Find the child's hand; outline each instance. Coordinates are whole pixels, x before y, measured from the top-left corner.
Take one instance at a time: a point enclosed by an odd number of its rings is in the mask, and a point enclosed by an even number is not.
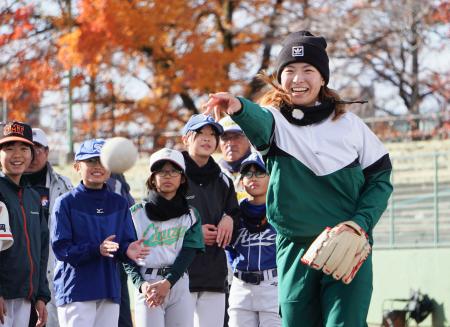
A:
[[[203,107],[205,108],[204,114],[209,115],[214,114],[215,120],[219,120],[222,113],[226,113],[230,115],[235,113],[241,110],[242,106],[240,101],[236,97],[229,93],[223,92],[212,94],[209,95],[209,99]]]
[[[146,299],[145,301],[146,305],[150,308],[152,308],[156,307],[160,305],[160,303],[157,299],[156,291],[152,289],[149,289],[147,296],[146,294]]]
[[[146,298],[146,302],[149,307],[156,307],[164,303],[164,301],[170,290],[171,285],[169,281],[165,279],[151,284],[147,290]]]
[[[219,247],[225,248],[230,243],[233,230],[233,219],[228,215],[224,215],[220,221],[218,225],[217,242]]]
[[[102,256],[110,257],[112,258],[115,256],[111,253],[113,253],[117,252],[119,245],[118,243],[112,241],[115,237],[117,235],[110,235],[101,243],[100,248],[100,252]]]
[[[147,295],[149,288],[151,284],[148,282],[146,281],[142,283],[141,288],[141,292],[146,298],[147,296]]]
[[[5,317],[7,313],[6,304],[3,298],[3,297],[0,296],[0,323],[3,325],[5,322]]]
[[[140,239],[140,240],[130,243],[130,244],[126,252],[126,255],[132,260],[137,261],[141,259],[145,259],[146,256],[150,254],[150,247],[144,244],[144,239]]]
[[[211,246],[215,244],[217,240],[217,228],[215,225],[209,224],[204,224],[203,226],[202,224],[202,229],[204,240],[205,245]]]
[[[41,300],[37,300],[35,307],[37,314],[38,322],[37,320],[36,327],[41,327],[45,325],[46,324],[48,315],[45,303]]]

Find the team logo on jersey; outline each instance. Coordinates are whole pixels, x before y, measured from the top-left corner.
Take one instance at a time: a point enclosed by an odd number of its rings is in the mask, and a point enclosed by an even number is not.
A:
[[[152,223],[146,229],[143,234],[143,236],[145,239],[144,244],[151,247],[155,247],[159,245],[171,245],[177,242],[178,240],[183,238],[186,232],[187,227],[183,226],[178,226],[169,228],[162,230],[159,229],[159,227]],[[151,235],[148,237],[147,239],[147,235]]]
[[[292,49],[292,57],[300,57],[304,56],[304,47],[302,46],[293,46]]]
[[[96,211],[97,214],[103,214],[104,212],[103,208],[97,208]]]
[[[0,231],[2,231],[6,233],[6,225],[4,224],[0,224]]]
[[[276,238],[276,234],[267,227],[262,233],[250,233],[247,229],[241,228],[238,233],[239,233],[234,245],[240,244],[244,247],[263,246],[270,246],[275,244]]]

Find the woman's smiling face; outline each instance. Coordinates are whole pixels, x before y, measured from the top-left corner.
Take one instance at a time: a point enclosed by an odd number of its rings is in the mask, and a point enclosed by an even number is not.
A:
[[[325,83],[319,71],[313,66],[307,63],[292,63],[283,68],[281,75],[281,85],[291,97],[292,104],[306,106],[314,106],[318,98],[320,90]]]

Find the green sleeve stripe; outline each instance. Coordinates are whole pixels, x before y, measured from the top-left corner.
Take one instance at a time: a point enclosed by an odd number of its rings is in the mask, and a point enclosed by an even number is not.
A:
[[[130,208],[130,212],[133,213],[137,211],[138,209],[143,208],[143,207],[142,203],[138,203],[136,204],[131,207]]]
[[[196,208],[191,206],[192,211],[197,221],[187,230],[185,235],[184,236],[182,248],[189,248],[196,249],[203,252],[204,250],[204,242],[202,230],[202,224],[200,216]]]

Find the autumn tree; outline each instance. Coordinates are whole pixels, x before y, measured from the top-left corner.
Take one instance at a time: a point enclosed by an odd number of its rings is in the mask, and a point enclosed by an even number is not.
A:
[[[33,6],[22,1],[8,1],[0,10],[0,21],[2,28],[0,36],[0,97],[8,102],[10,111],[10,118],[24,120],[32,109],[39,108],[39,103],[45,90],[58,89],[60,80],[57,72],[60,66],[56,59],[56,53],[51,44],[54,39],[50,32],[53,28],[51,21],[44,19],[36,13]]]
[[[59,39],[59,59],[66,67],[73,66],[81,67],[86,74],[100,76],[102,70],[115,71],[122,75],[132,76],[148,88],[148,95],[135,103],[132,109],[117,118],[123,121],[137,120],[144,115],[151,124],[153,133],[164,130],[170,121],[184,122],[188,115],[199,112],[199,99],[203,95],[241,83],[240,77],[234,78],[232,72],[246,68],[246,55],[259,47],[260,39],[259,34],[252,31],[255,27],[250,18],[242,28],[235,28],[234,16],[250,9],[254,11],[266,11],[269,5],[266,1],[247,3],[240,1],[174,1],[170,2],[136,1],[111,1],[79,1],[79,12],[74,29]],[[263,21],[259,15],[255,20],[262,26]],[[90,118],[98,117],[91,113]],[[121,98],[116,93],[115,98]]]
[[[341,58],[347,73],[353,81],[357,81],[369,88],[373,85],[383,85],[384,93],[378,92],[375,102],[375,109],[384,111],[392,115],[398,114],[402,104],[405,109],[411,113],[416,114],[420,113],[421,105],[426,98],[434,98],[435,103],[448,104],[449,98],[449,89],[448,82],[450,74],[448,67],[430,67],[430,56],[438,56],[441,51],[448,50],[448,19],[437,15],[448,6],[448,1],[430,1],[408,0],[406,1],[358,1],[334,19],[328,22],[335,24],[330,35],[332,42],[332,49],[336,58]],[[401,101],[390,102],[396,98]]]
[[[77,120],[75,136],[79,137],[134,133],[138,136],[152,136],[155,143],[165,143],[163,135],[167,130],[178,130],[188,116],[201,110],[200,106],[209,92],[228,90],[254,98],[263,85],[254,77],[260,71],[274,72],[272,63],[278,51],[281,39],[290,32],[305,29],[327,36],[333,72],[332,83],[351,97],[360,97],[363,89],[369,90],[379,83],[390,84],[389,89],[395,90],[405,107],[414,112],[418,111],[424,99],[432,97],[448,103],[448,71],[440,72],[432,71],[424,65],[422,58],[423,46],[433,47],[439,43],[443,28],[448,27],[448,15],[442,14],[448,6],[448,1],[419,2],[415,0],[390,2],[386,1],[274,0],[181,0],[165,1],[137,0],[49,0],[44,2],[56,9],[49,13],[41,2],[21,0],[10,0],[1,9],[1,22],[4,27],[0,35],[0,95],[9,102],[11,116],[23,119],[36,110],[45,91],[52,90],[70,92]],[[373,99],[378,109],[385,109],[388,104],[379,95]],[[65,99],[59,106],[68,106]]]

